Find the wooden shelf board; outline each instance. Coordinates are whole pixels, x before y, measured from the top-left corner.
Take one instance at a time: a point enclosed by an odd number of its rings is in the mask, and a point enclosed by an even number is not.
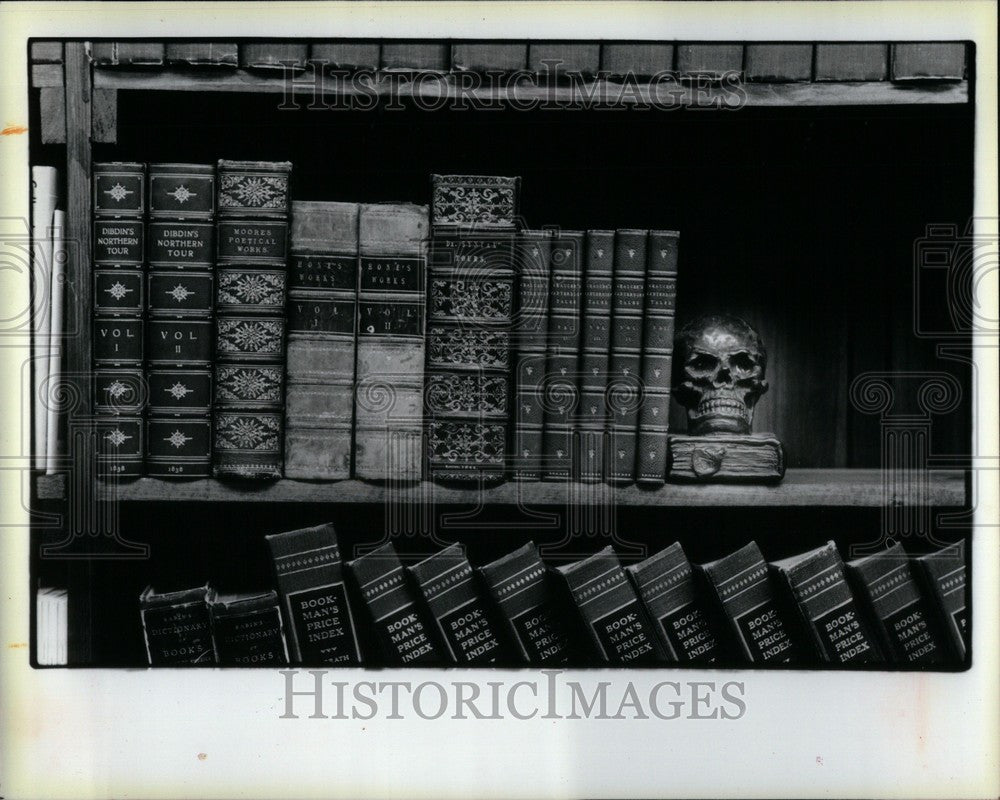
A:
[[[251,502],[377,504],[394,497],[401,501],[461,505],[476,504],[546,506],[613,504],[624,507],[881,507],[884,503],[882,471],[875,469],[791,469],[781,483],[775,486],[670,484],[656,489],[645,489],[637,486],[611,487],[601,484],[568,484],[560,482],[505,483],[484,489],[444,486],[427,482],[391,489],[379,484],[353,480],[323,483],[288,480],[253,485],[218,481],[213,479],[177,480],[142,478],[113,485],[102,482],[103,490],[120,502]],[[963,507],[966,503],[966,478],[962,470],[933,470],[929,472],[924,502],[930,506]],[[896,485],[915,485],[910,481],[896,480]],[[903,499],[896,497],[892,502],[897,505]]]
[[[419,96],[427,100],[462,96],[480,101],[499,102],[509,98],[521,103],[548,99],[555,105],[568,103],[576,97],[584,97],[595,106],[608,105],[606,98],[621,98],[623,104],[628,105],[654,98],[670,106],[679,107],[800,106],[888,105],[913,104],[963,104],[969,101],[967,80],[958,80],[893,83],[889,81],[855,82],[795,82],[785,83],[745,82],[738,88],[671,83],[641,84],[622,93],[620,85],[610,81],[585,82],[582,87],[517,84],[510,88],[459,89],[453,76],[443,74],[439,80],[422,80],[414,84],[395,78],[396,83],[379,82],[364,90],[328,77],[322,82],[328,97],[362,95],[370,99],[374,95],[385,96],[395,89],[400,98]],[[148,71],[98,68],[94,70],[94,88],[111,90],[283,93],[287,82],[281,75],[238,70],[225,71],[161,69]],[[297,73],[292,85],[294,93],[303,98],[299,104],[305,107],[317,84],[311,72]],[[738,91],[745,92],[745,100],[739,97]]]

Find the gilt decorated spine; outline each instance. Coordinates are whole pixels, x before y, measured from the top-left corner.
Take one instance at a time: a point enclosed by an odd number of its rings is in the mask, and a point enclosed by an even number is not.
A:
[[[219,160],[217,176],[217,259],[216,282],[215,391],[213,409],[213,474],[217,477],[265,480],[281,478],[283,469],[283,446],[285,355],[285,307],[289,228],[288,221],[290,162],[256,162]]]
[[[613,548],[608,546],[587,559],[558,567],[582,618],[598,659],[605,664],[644,664],[662,660],[663,656],[639,597],[626,575]]]
[[[215,591],[207,584],[201,587],[165,593],[156,592],[152,586],[147,586],[139,596],[139,607],[148,662],[151,666],[212,665],[217,662],[209,605],[215,600]]]
[[[429,620],[409,584],[405,570],[390,542],[348,564],[370,613],[376,634],[388,663],[395,666],[432,664],[440,662],[439,648],[431,631]]]
[[[211,473],[211,382],[214,243],[215,165],[185,164],[150,164],[148,186],[149,208],[148,240],[149,246],[147,349],[148,416],[146,426],[146,473],[158,477],[208,477]]]
[[[273,590],[259,593],[241,594],[219,594],[208,603],[212,618],[212,628],[220,665],[245,667],[282,666],[289,664],[288,652],[277,595]]]
[[[426,276],[429,208],[407,203],[362,204],[359,225],[359,242],[357,376],[354,456],[356,477],[369,480],[413,482],[421,480],[423,460],[423,399],[425,356]]]
[[[347,666],[359,664],[361,659],[354,619],[350,607],[343,575],[343,566],[337,538],[333,525],[328,523],[318,526],[265,536],[273,560],[278,590],[281,598],[293,663],[317,666],[326,664]]]
[[[951,644],[955,659],[960,662],[965,660],[969,645],[969,623],[967,601],[967,580],[965,544],[963,540],[942,549],[913,559],[913,570],[923,584],[938,613],[939,622]]]
[[[570,480],[574,475],[574,420],[579,401],[579,362],[582,337],[581,318],[583,291],[583,253],[584,233],[566,230],[557,235],[553,241],[551,256],[551,291],[546,370],[543,386],[544,411],[543,458],[543,480]]]
[[[93,340],[92,351],[97,466],[99,475],[126,478],[139,476],[143,473],[144,440],[143,414],[146,402],[144,374],[145,260],[146,170],[144,164],[125,162],[95,163],[93,170]]]
[[[358,204],[350,203],[296,201],[292,203],[291,251],[289,272],[286,419],[284,451],[286,477],[309,480],[347,479],[351,475],[357,315],[358,237]]]

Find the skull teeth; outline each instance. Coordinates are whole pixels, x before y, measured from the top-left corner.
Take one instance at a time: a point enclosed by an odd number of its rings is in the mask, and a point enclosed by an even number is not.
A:
[[[732,399],[709,399],[701,402],[696,409],[695,416],[699,417],[712,414],[723,414],[727,416],[739,416],[745,419],[749,417],[746,404],[738,400]]]

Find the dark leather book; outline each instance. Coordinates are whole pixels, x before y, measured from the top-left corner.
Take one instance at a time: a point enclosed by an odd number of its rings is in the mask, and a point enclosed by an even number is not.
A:
[[[552,232],[544,230],[531,231],[525,230],[520,233],[516,242],[515,259],[518,288],[518,302],[514,322],[515,423],[512,450],[512,475],[515,480],[539,480],[541,476],[541,464],[544,426],[543,391],[546,362],[549,309]]]
[[[663,654],[639,597],[626,575],[612,547],[608,546],[587,559],[558,567],[557,571],[563,576],[581,616],[597,657],[601,662],[609,664],[646,664],[662,660]]]
[[[208,604],[212,619],[212,628],[220,666],[283,666],[289,663],[287,646],[277,595],[273,590],[259,593],[237,594],[218,594]]]
[[[277,479],[283,475],[284,372],[286,319],[283,310],[286,291],[290,163],[219,160],[217,170],[217,243],[215,353],[215,391],[213,407],[213,475],[224,478]]]
[[[966,77],[966,44],[962,42],[922,42],[918,43],[892,43],[891,48],[891,80],[960,80]]]
[[[441,636],[447,654],[452,662],[463,665],[495,663],[506,655],[488,604],[476,584],[473,570],[461,545],[453,544],[421,562],[408,568],[415,581]]]
[[[244,43],[239,46],[240,67],[252,70],[279,70],[287,67],[296,70],[304,69],[309,53],[309,43],[260,42],[262,43]]]
[[[423,473],[423,404],[424,394],[427,245],[429,234],[429,207],[406,203],[362,204],[359,219],[358,334],[356,363],[357,379],[355,414],[354,469],[356,478],[381,481],[420,481]]]
[[[145,435],[143,416],[147,396],[140,382],[146,354],[144,320],[146,312],[145,261],[146,169],[144,164],[131,162],[94,163],[92,180],[93,196],[93,312],[92,364],[94,375],[98,475],[126,478],[142,475]]]
[[[91,58],[96,66],[161,66],[164,62],[164,42],[144,42],[128,41],[126,42],[94,42],[91,49]]]
[[[653,630],[659,640],[668,661],[707,663],[715,662],[721,651],[710,614],[706,613],[701,599],[697,593],[691,565],[679,543],[674,544],[639,563],[625,568],[653,623]]]
[[[357,314],[358,224],[359,206],[354,203],[293,201],[288,303],[287,385],[285,400],[285,477],[309,480],[337,480],[351,477]]]
[[[216,194],[214,165],[166,163],[149,165],[148,190],[149,217],[148,232],[149,250],[147,348],[148,417],[146,423],[146,474],[158,477],[208,477],[211,473],[211,388],[212,324],[214,293],[214,219]]]
[[[577,412],[579,479],[584,482],[599,482],[603,480],[607,450],[605,431],[608,423],[608,406],[605,395],[608,379],[609,353],[611,341],[614,237],[614,230],[591,230],[586,232],[582,328],[582,345],[579,372],[580,395]]]
[[[232,67],[238,66],[238,46],[236,42],[168,42],[166,46],[165,55],[167,63],[188,66],[209,66]]]
[[[848,584],[843,564],[834,542],[830,541],[826,545],[792,557],[770,563],[771,568],[789,591],[802,617],[817,654],[822,661],[838,665],[885,663],[872,631]]]
[[[548,570],[542,561],[534,543],[530,542],[505,556],[479,568],[488,591],[498,608],[511,640],[516,643],[519,655],[527,663],[547,665],[565,664],[569,656],[569,643],[562,621],[558,618]]]
[[[609,483],[624,484],[635,481],[636,448],[638,409],[641,398],[641,353],[647,244],[647,230],[621,229],[616,231],[614,255],[611,336],[607,391],[609,447],[609,458],[604,468]]]
[[[432,239],[429,256],[429,275],[425,415],[428,426],[428,473],[433,480],[497,482],[506,473],[508,434],[510,428],[511,334],[514,306],[514,254],[519,179],[493,176],[432,175]]]
[[[552,242],[549,327],[547,339],[546,371],[542,387],[544,415],[542,474],[544,480],[569,480],[575,477],[575,466],[573,457],[575,421],[579,404],[580,352],[582,331],[584,233],[575,231],[558,233]]]
[[[287,634],[293,662],[313,666],[332,664],[345,666],[359,664],[361,660],[355,624],[344,582],[342,561],[334,526],[327,524],[265,536],[275,567],[276,579],[287,626]]]
[[[641,368],[642,398],[639,410],[636,444],[636,480],[643,485],[658,486],[665,482],[668,460],[668,423],[671,395],[671,378],[675,317],[679,234],[675,231],[654,230],[649,232],[646,257]]]
[[[161,593],[148,586],[140,593],[139,606],[148,663],[153,666],[214,665],[217,661],[209,604],[215,600],[215,591],[207,584],[200,587],[179,591]]]
[[[934,601],[933,605],[938,615],[939,624],[949,641],[956,661],[964,661],[969,647],[969,635],[967,599],[967,583],[965,541],[961,540],[955,544],[912,559],[913,571],[922,582],[928,596]]]
[[[376,634],[388,664],[396,666],[440,663],[441,655],[425,611],[418,603],[417,598],[409,584],[405,570],[391,541],[364,556],[348,563],[373,621]]]
[[[877,554],[847,562],[846,566],[859,597],[863,598],[873,618],[874,626],[884,648],[895,664],[906,666],[919,666],[941,664],[949,659],[943,633],[940,629],[929,599],[912,575],[908,554],[898,543]]]
[[[734,633],[742,653],[749,662],[767,664],[793,663],[799,659],[799,645],[793,638],[794,634],[787,613],[778,599],[771,581],[767,565],[756,542],[751,542],[728,556],[699,566],[718,603],[725,621]]]

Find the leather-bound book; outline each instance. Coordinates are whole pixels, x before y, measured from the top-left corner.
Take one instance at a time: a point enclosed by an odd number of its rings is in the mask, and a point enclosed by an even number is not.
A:
[[[344,40],[332,42],[312,42],[310,49],[310,61],[323,62],[328,68],[341,70],[364,70],[373,72],[379,69],[381,54],[381,44],[377,42],[364,42]]]
[[[582,333],[584,234],[575,230],[558,233],[553,242],[551,252],[550,305],[546,368],[543,386],[544,423],[542,476],[544,480],[570,480],[574,475],[574,422],[579,401],[579,364]]]
[[[495,663],[506,655],[489,607],[476,584],[474,573],[461,545],[453,544],[409,569],[434,620],[450,660],[462,665]]]
[[[514,412],[514,439],[512,447],[512,477],[517,480],[539,480],[541,476],[541,463],[544,425],[543,390],[546,362],[549,309],[552,231],[526,231],[518,236],[515,252],[515,264],[518,286],[518,305],[514,321],[513,334],[515,389]]]
[[[239,54],[241,67],[252,70],[280,70],[286,68],[298,70],[304,69],[309,53],[309,43],[259,42],[257,43],[244,43],[240,45]]]
[[[332,480],[349,478],[351,470],[355,375],[358,255],[358,204],[352,203],[293,201],[288,305],[287,388],[285,399],[285,477],[310,480]]]
[[[768,566],[755,542],[751,542],[742,548],[718,560],[699,565],[717,601],[726,624],[733,632],[743,655],[751,662],[766,664],[792,663],[799,660],[799,647],[793,636],[787,611],[779,601],[770,578]]]
[[[579,479],[585,483],[603,481],[607,446],[605,432],[608,421],[608,407],[605,395],[607,384],[612,321],[611,312],[613,277],[614,230],[589,230],[586,235],[583,301],[582,348],[579,370],[580,397],[577,412]]]
[[[838,665],[883,663],[884,659],[863,611],[855,599],[847,580],[843,563],[834,542],[830,541],[826,545],[789,558],[771,562],[771,568],[788,588],[800,613],[820,659],[825,662]]]
[[[161,593],[148,586],[140,593],[139,606],[148,663],[152,666],[212,665],[217,662],[209,605],[215,598],[215,591],[207,584],[200,587],[184,590]]]
[[[145,357],[144,319],[146,311],[145,262],[146,169],[144,164],[129,162],[94,163],[92,180],[93,196],[93,315],[92,364],[94,376],[98,475],[127,478],[143,474],[144,436],[143,414],[147,395],[143,388],[143,369]]]
[[[635,479],[637,422],[639,405],[641,398],[641,352],[644,300],[644,289],[648,231],[634,229],[616,230],[613,272],[612,323],[607,392],[608,412],[609,458],[605,468],[606,477],[609,482],[619,484],[632,483]]]
[[[354,620],[347,595],[339,546],[333,525],[329,523],[313,527],[265,536],[273,560],[278,590],[282,603],[293,662],[313,666],[328,664],[357,665],[361,660]]]
[[[653,628],[669,661],[708,663],[715,662],[721,650],[710,616],[703,607],[702,599],[697,594],[692,568],[679,542],[674,544],[639,563],[625,567],[653,623]]]
[[[232,67],[238,66],[238,46],[236,42],[167,42],[165,53],[167,63],[198,67],[207,66]]]
[[[969,647],[969,626],[967,602],[967,583],[965,541],[961,540],[955,544],[913,559],[912,566],[914,572],[923,585],[937,612],[940,626],[950,643],[956,662],[964,661]]]
[[[163,42],[150,42],[124,41],[122,42],[95,42],[92,46],[91,58],[96,66],[159,66],[163,64],[165,48]]]
[[[423,398],[425,355],[426,271],[429,230],[428,207],[407,203],[362,204],[359,223],[358,334],[356,365],[357,377],[354,456],[356,478],[385,481],[419,481],[422,476],[423,452]]]
[[[198,164],[150,164],[148,185],[149,205],[148,241],[149,247],[147,350],[148,415],[146,425],[146,474],[159,477],[208,477],[211,473],[211,375],[214,287],[214,262],[215,166]]]
[[[212,628],[220,666],[283,666],[289,664],[288,653],[277,594],[273,591],[255,593],[235,594],[218,594],[208,603],[212,618]]]
[[[442,659],[430,626],[429,618],[409,584],[405,570],[391,542],[363,556],[348,563],[372,619],[376,634],[388,664],[395,666],[433,664]]]
[[[224,478],[279,479],[283,471],[286,270],[287,266],[290,162],[219,161],[217,175],[217,241],[215,355],[215,391],[213,407],[213,475]]]
[[[557,570],[565,580],[573,600],[580,614],[598,660],[607,664],[644,664],[662,660],[663,654],[639,597],[626,575],[613,548],[609,546],[586,559],[558,567]]]
[[[426,413],[428,429],[428,471],[431,479],[495,482],[505,477],[510,416],[510,349],[514,302],[514,250],[519,179],[493,176],[433,175],[432,180],[432,240],[429,258]]]
[[[636,481],[642,484],[660,487],[665,481],[669,453],[668,436],[668,422],[671,394],[671,375],[674,338],[679,234],[675,231],[651,230],[647,242],[641,365],[642,398],[639,410],[636,444]]]
[[[423,71],[446,72],[449,67],[450,47],[445,41],[426,41],[400,40],[400,41],[383,41],[381,51],[381,68],[386,71]]]
[[[527,42],[460,41],[452,44],[451,59],[452,70],[458,72],[474,72],[484,74],[517,72],[527,68]]]
[[[927,596],[912,574],[909,556],[899,543],[875,555],[849,561],[846,565],[857,592],[871,613],[876,631],[884,648],[894,663],[903,666],[921,666],[942,664],[950,659],[943,633]]]
[[[479,568],[489,592],[497,606],[509,633],[509,638],[516,643],[518,652],[526,663],[553,665],[566,664],[569,654],[569,644],[562,620],[558,618],[548,570],[542,561],[534,543],[530,542],[511,553]]]

